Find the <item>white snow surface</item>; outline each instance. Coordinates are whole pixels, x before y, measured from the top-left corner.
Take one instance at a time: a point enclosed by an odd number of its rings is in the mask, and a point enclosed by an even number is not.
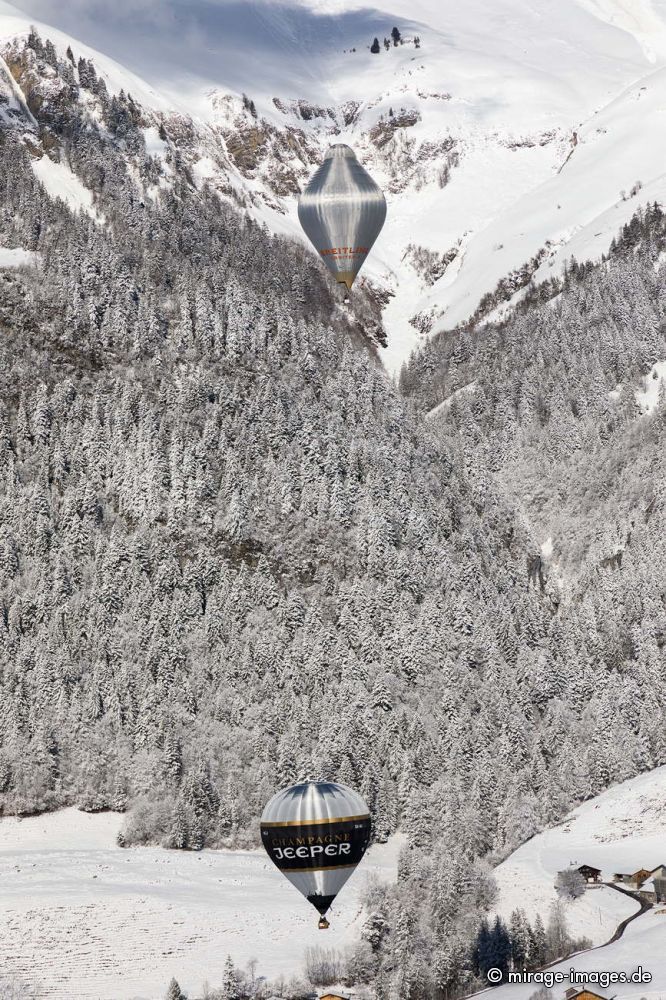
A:
[[[313,945],[341,948],[357,939],[363,916],[359,896],[368,877],[394,880],[402,840],[398,835],[385,845],[374,845],[332,908],[331,926],[325,936],[317,929],[317,914],[260,851],[228,851],[176,852],[153,848],[120,849],[115,841],[123,816],[111,813],[92,815],[69,808],[56,813],[23,819],[0,819],[0,970],[23,981],[40,985],[42,997],[75,1000],[161,1000],[172,975],[190,996],[200,995],[204,980],[220,985],[227,954],[242,968],[252,956],[258,959],[257,973],[271,978],[302,973],[305,948]]]
[[[553,540],[551,535],[541,544],[541,553],[544,558],[549,559],[553,556]]]
[[[0,246],[0,268],[7,268],[33,264],[37,262],[38,256],[36,253],[19,248],[7,248]]]
[[[449,396],[430,410],[426,415],[427,419],[431,420],[446,413],[450,407],[453,400],[469,394],[473,394],[476,389],[476,380],[475,380],[455,391]]]
[[[589,989],[604,997],[610,997],[614,1000],[661,1000],[666,994],[666,950],[664,946],[666,931],[666,907],[656,907],[629,924],[623,936],[613,944],[573,956],[551,967],[547,972],[564,974],[564,982],[553,986],[552,995],[556,1000],[562,1000],[565,991],[570,985],[568,977],[570,969],[591,974],[616,972],[630,975],[636,972],[639,966],[653,977],[649,983],[614,983],[605,987],[593,978],[588,980]],[[501,985],[491,993],[484,991],[483,996],[492,995],[493,1000],[528,1000],[541,985],[537,982]],[[575,985],[578,990],[584,988],[578,981]]]
[[[662,384],[666,379],[666,361],[659,361],[653,365],[649,373],[643,379],[643,388],[636,393],[636,400],[640,408],[643,415],[653,412],[657,407],[659,399],[659,392]]]
[[[44,186],[51,197],[61,199],[71,208],[75,211],[81,210],[97,220],[98,216],[93,204],[92,194],[66,164],[52,161],[48,156],[44,155],[40,159],[32,160],[32,167],[38,179]]]
[[[119,0],[111,5],[95,0],[15,0],[14,7],[0,0],[0,40],[25,32],[31,19],[55,24],[60,32],[38,25],[40,32],[62,46],[74,35],[73,50],[95,59],[113,91],[122,87],[150,108],[176,109],[216,128],[224,119],[227,95],[252,97],[259,114],[281,129],[292,127],[311,133],[323,151],[331,141],[349,142],[388,195],[388,220],[362,273],[394,293],[383,313],[389,341],[382,354],[388,370],[396,373],[422,337],[409,321],[420,313],[433,317],[432,333],[467,320],[500,280],[540,255],[532,280],[539,282],[559,273],[568,257],[598,258],[619,228],[647,200],[666,200],[666,0],[395,0],[369,5],[363,0],[159,0]],[[423,154],[424,178],[391,188],[391,172],[409,143],[440,143],[453,139],[461,160],[442,189],[434,177],[444,154]],[[256,197],[264,181],[233,176],[225,179],[255,195],[253,213],[273,229],[300,235],[294,197],[281,198],[279,212]],[[350,100],[360,104],[354,123],[334,134],[331,118],[308,119],[277,110],[273,98],[289,102],[300,98],[334,111]],[[442,254],[458,247],[458,255],[432,287],[425,285],[404,253],[409,242]],[[400,129],[386,150],[378,150],[369,137],[370,129],[391,109],[419,112],[417,124]],[[419,50],[409,43],[374,56],[368,50],[373,37],[388,35],[395,24],[406,38],[421,37]],[[220,167],[202,158],[198,180],[213,179]]]
[[[551,902],[556,899],[554,884],[558,870],[585,864],[601,869],[603,881],[610,881],[616,872],[632,874],[640,868],[651,870],[666,861],[666,765],[616,786],[580,806],[562,823],[534,837],[519,848],[494,871],[499,890],[495,911],[507,919],[515,908],[522,907],[532,920],[540,913],[545,924]],[[566,914],[569,931],[575,937],[585,936],[598,945],[610,938],[621,920],[637,910],[637,906],[632,900],[605,886],[593,886],[576,901],[567,904]],[[605,961],[600,960],[587,968],[605,968]],[[666,990],[666,953],[662,973]],[[662,917],[659,925],[666,933],[666,918]],[[644,960],[640,951],[634,958],[636,962]]]

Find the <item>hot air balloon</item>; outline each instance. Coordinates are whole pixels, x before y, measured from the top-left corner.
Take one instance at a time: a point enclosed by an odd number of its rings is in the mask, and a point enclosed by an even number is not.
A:
[[[272,862],[320,913],[319,927],[324,930],[328,925],[325,915],[338,893],[352,874],[364,855],[370,839],[371,821],[368,807],[356,792],[342,784],[320,781],[305,781],[278,792],[266,805],[261,818],[261,833],[263,844]]]
[[[328,150],[321,165],[312,177],[300,197],[298,204],[298,217],[304,231],[338,282],[343,283],[350,289],[370,250],[381,230],[386,216],[386,202],[382,191],[358,161],[352,149],[344,144],[333,144]]]

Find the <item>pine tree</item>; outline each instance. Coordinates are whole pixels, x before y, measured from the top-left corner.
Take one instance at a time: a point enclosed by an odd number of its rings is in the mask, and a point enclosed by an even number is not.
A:
[[[174,976],[171,980],[165,996],[165,1000],[187,1000],[186,994],[183,993],[177,981]]]
[[[537,914],[533,928],[533,943],[530,949],[531,963],[531,968],[539,968],[545,964],[548,959],[548,944],[546,931],[540,914]]]
[[[238,985],[238,979],[234,964],[230,956],[227,956],[225,963],[222,983],[219,995],[221,1000],[239,1000]]]

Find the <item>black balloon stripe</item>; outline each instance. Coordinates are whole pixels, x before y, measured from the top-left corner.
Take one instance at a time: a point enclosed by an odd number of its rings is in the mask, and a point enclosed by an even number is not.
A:
[[[364,854],[370,839],[371,821],[369,816],[358,819],[332,820],[328,823],[297,824],[292,827],[277,827],[271,824],[261,825],[261,832],[263,844],[273,863],[282,871],[307,870],[327,870],[352,867],[359,863]]]

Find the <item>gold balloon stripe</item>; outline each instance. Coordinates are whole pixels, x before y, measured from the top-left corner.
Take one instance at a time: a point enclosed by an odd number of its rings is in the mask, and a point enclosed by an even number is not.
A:
[[[356,275],[353,271],[339,271],[335,274],[337,283],[342,283],[346,285],[350,291],[355,279]]]
[[[316,825],[322,825],[327,824],[331,825],[350,822],[371,819],[369,814],[339,817],[329,817],[316,819],[281,822],[261,822],[261,828],[267,828],[308,827]]]
[[[358,867],[358,862],[350,864],[308,868],[294,869],[286,869],[284,868],[278,869],[288,876],[298,874],[308,874],[312,872],[337,871],[344,869],[353,869]]]

